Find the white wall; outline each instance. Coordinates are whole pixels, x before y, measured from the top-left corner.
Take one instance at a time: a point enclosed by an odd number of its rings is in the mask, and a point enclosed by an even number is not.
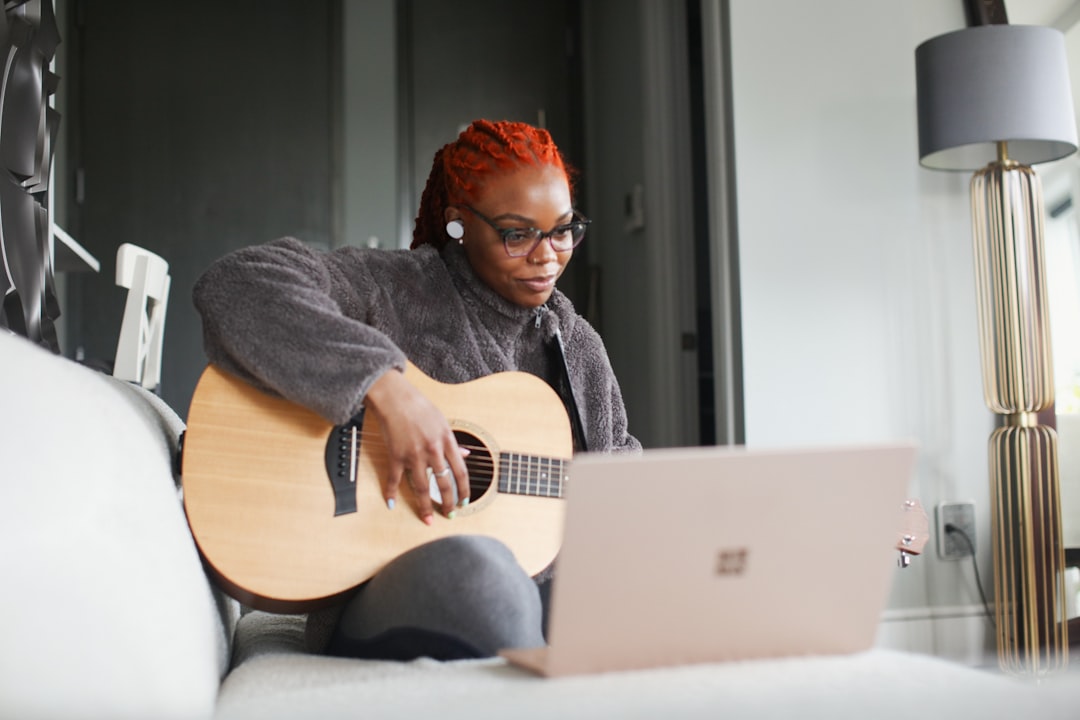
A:
[[[992,578],[987,441],[994,422],[982,399],[968,197],[969,176],[927,171],[918,166],[914,71],[914,47],[932,36],[964,26],[963,4],[924,0],[897,3],[874,0],[772,1],[730,0],[730,22],[747,445],[760,446],[848,443],[914,438],[921,446],[912,492],[931,513],[938,502],[964,499],[976,502],[978,559],[984,584]],[[939,562],[931,544],[911,569],[897,571],[888,617],[900,625],[884,629],[883,643],[979,662],[990,645],[970,562]]]
[[[1045,228],[1048,274],[1047,282],[1053,337],[1055,378],[1059,387],[1056,422],[1059,444],[1059,466],[1064,544],[1069,548],[1080,547],[1080,417],[1075,400],[1061,402],[1062,385],[1071,382],[1080,354],[1080,338],[1075,331],[1078,314],[1074,286],[1080,266],[1075,254],[1075,238],[1080,231],[1080,210],[1080,155],[1075,154],[1065,159],[1047,166],[1042,175],[1045,205],[1049,211],[1065,199],[1072,199],[1074,206],[1072,210],[1054,218],[1048,216]],[[1010,21],[1028,24],[1051,24],[1064,32],[1070,67],[1073,101],[1080,121],[1080,2],[1073,1],[1067,11],[1063,10],[1065,0],[1060,0],[1049,10],[1026,4],[1010,8]]]

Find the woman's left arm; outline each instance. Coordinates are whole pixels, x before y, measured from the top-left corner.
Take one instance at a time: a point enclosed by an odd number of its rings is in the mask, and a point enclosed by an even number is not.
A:
[[[639,440],[629,433],[627,416],[625,406],[618,383],[613,374],[612,375],[610,408],[611,406],[612,452],[634,452],[642,450],[642,446]]]
[[[577,399],[582,406],[582,420],[586,424],[590,450],[609,452],[638,451],[643,446],[629,431],[627,413],[619,384],[612,367],[601,337],[584,319],[578,317],[570,332],[567,347],[567,360],[574,375],[573,382],[576,392],[582,396]]]

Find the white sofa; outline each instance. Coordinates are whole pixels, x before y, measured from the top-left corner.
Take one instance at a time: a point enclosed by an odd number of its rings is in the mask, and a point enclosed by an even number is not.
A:
[[[594,718],[895,718],[1026,717],[1050,720],[1080,717],[1080,673],[1071,672],[1041,686],[923,656],[879,649],[856,655],[731,663],[552,680],[539,679],[494,660],[439,663],[428,660],[403,663],[350,660],[305,654],[302,642],[303,618],[254,612],[241,616],[239,605],[216,591],[207,579],[185,521],[173,463],[182,419],[151,393],[37,348],[27,341],[0,331],[0,618],[0,718],[411,718],[435,717]]]

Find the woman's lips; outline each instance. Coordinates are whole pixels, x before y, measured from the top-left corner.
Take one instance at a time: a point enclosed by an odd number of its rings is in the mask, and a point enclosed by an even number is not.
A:
[[[518,281],[535,292],[541,292],[549,290],[553,287],[556,279],[555,275],[546,275],[529,278],[524,278]]]

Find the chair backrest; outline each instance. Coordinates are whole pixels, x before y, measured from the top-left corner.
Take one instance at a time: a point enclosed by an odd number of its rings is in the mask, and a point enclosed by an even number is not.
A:
[[[126,243],[117,248],[116,285],[129,289],[117,347],[113,373],[115,377],[136,383],[148,389],[156,389],[160,382],[162,342],[171,277],[168,273],[168,263],[161,257],[140,247]]]

